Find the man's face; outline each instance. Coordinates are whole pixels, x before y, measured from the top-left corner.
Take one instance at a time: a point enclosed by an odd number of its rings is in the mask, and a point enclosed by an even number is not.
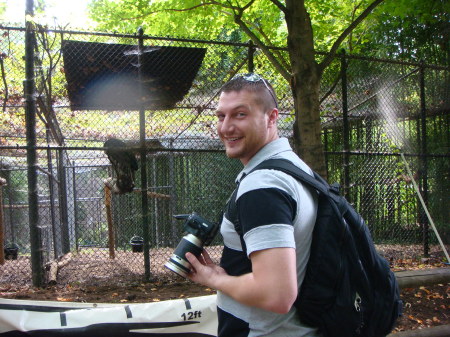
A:
[[[256,103],[256,93],[245,90],[238,91],[222,92],[216,113],[218,120],[217,128],[218,134],[225,146],[227,157],[239,159],[245,166],[253,156],[264,146],[268,143],[278,138],[276,123],[278,113],[278,109],[272,109],[268,111],[264,111],[262,105]]]

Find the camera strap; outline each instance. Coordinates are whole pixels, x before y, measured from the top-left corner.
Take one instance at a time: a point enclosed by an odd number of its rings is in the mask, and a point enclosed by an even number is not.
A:
[[[238,213],[236,200],[240,182],[239,180],[235,189],[228,200],[224,214],[227,219],[231,221],[236,231],[239,236],[241,242],[242,250],[247,257],[247,250],[244,238],[243,237],[243,231],[242,226],[240,222]],[[241,179],[246,178],[244,174]]]

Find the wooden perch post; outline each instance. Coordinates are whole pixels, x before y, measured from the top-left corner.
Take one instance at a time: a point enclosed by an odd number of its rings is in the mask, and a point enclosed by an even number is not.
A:
[[[48,270],[48,283],[49,285],[53,285],[57,284],[57,279],[58,271],[62,268],[70,263],[72,257],[72,253],[68,253],[62,257],[58,260],[54,260],[46,264],[46,270]]]
[[[2,265],[5,263],[4,246],[4,232],[3,213],[3,209],[2,190],[4,185],[6,185],[6,181],[5,179],[0,177],[0,265]]]
[[[148,198],[149,197],[159,199],[170,199],[171,197],[170,195],[166,194],[159,193],[155,192],[147,191]],[[133,192],[138,193],[142,193],[142,190],[138,189],[134,189]]]
[[[108,228],[108,237],[109,257],[112,259],[116,258],[115,257],[115,252],[114,231],[112,217],[111,205],[112,195],[111,188],[105,182],[105,202],[107,218]]]

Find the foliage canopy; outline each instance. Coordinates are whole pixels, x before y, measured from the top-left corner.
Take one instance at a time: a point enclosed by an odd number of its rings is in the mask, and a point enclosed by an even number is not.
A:
[[[148,1],[142,0],[135,1],[125,0],[90,0],[89,9],[91,18],[97,22],[97,28],[103,30],[133,33],[141,25],[147,34],[157,36],[186,37],[197,39],[216,39],[246,42],[249,38],[236,24],[233,17],[238,7],[244,8],[248,4],[252,4],[245,11],[244,21],[265,44],[280,47],[286,47],[287,31],[284,14],[276,5],[277,1],[262,0],[250,1],[243,1],[159,0]],[[391,57],[417,60],[424,57],[428,63],[448,63],[450,4],[444,0],[399,0],[397,1],[385,1],[374,10],[372,15],[355,27],[342,46],[349,51],[377,57]],[[338,37],[355,19],[360,12],[371,3],[367,0],[357,1],[343,0],[325,0],[321,1],[306,1],[305,5],[310,16],[314,37],[315,50],[327,51]]]

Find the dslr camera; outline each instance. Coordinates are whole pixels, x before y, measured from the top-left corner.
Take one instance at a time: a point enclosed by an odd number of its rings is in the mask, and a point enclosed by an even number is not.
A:
[[[186,260],[185,255],[188,251],[198,257],[203,250],[203,246],[209,245],[216,235],[219,228],[219,224],[208,221],[194,212],[191,214],[172,215],[179,220],[185,220],[183,227],[184,230],[187,234],[182,238],[168,262],[163,266],[183,277],[186,277],[189,272],[191,267],[190,263]]]

